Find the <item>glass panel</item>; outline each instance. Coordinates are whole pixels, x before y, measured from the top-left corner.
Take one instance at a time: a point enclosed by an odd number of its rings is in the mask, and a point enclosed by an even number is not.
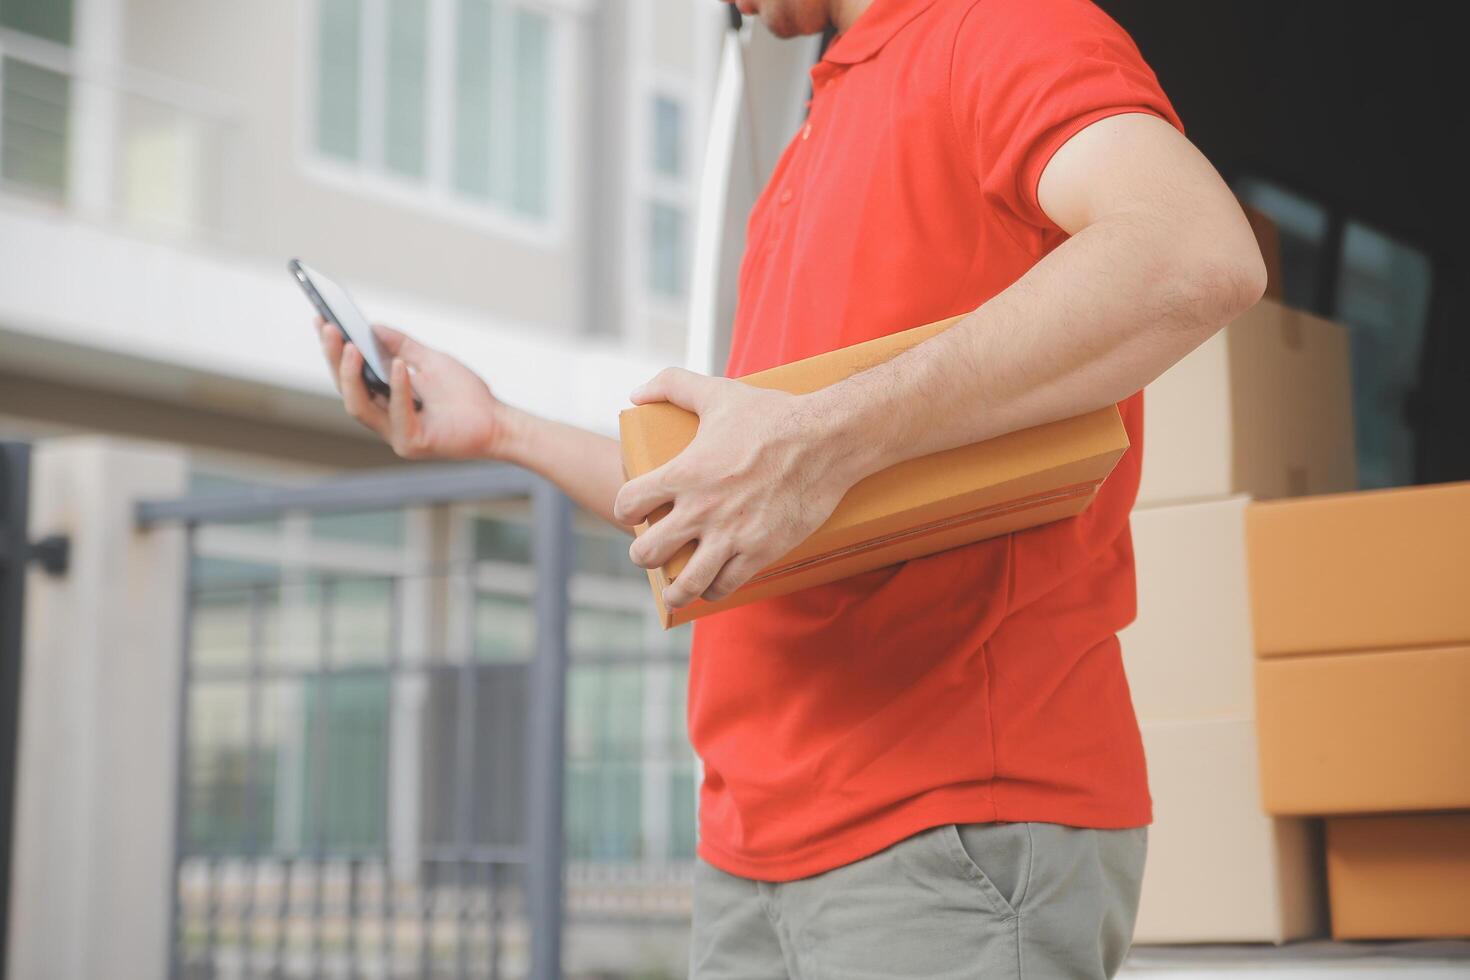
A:
[[[333,579],[330,590],[331,601],[327,613],[329,620],[327,627],[331,638],[330,659],[333,665],[384,662],[388,657],[393,640],[395,585],[391,577]]]
[[[682,107],[675,101],[665,96],[655,96],[653,100],[652,125],[653,144],[652,149],[653,167],[659,174],[672,178],[680,178],[683,174],[683,150],[684,140]]]
[[[194,596],[191,623],[191,648],[194,669],[207,672],[212,668],[244,669],[250,664],[252,629],[256,630],[262,661],[280,641],[280,570],[275,566],[245,561],[198,556],[193,563]]]
[[[308,737],[302,785],[308,847],[319,840],[329,851],[376,851],[384,846],[386,815],[387,716],[388,682],[386,675],[375,671],[304,679],[304,734]]]
[[[404,541],[405,529],[404,511],[396,510],[312,515],[309,522],[310,532],[313,537],[330,540],[395,547],[401,547]]]
[[[73,19],[73,0],[0,0],[0,26],[20,31],[55,42],[69,45],[72,39]]]
[[[684,215],[683,210],[655,200],[649,204],[649,287],[653,292],[672,297],[682,297],[684,289]]]
[[[321,0],[318,37],[316,126],[318,147],[323,153],[348,160],[358,160],[360,151],[361,26],[362,12],[360,0]]]
[[[636,656],[645,649],[647,614],[642,611],[611,610],[580,607],[572,609],[569,625],[569,650],[575,656],[618,654]]]
[[[188,752],[187,847],[194,852],[238,851],[245,842],[245,792],[248,763],[248,685],[243,683],[200,683],[192,688],[187,721]]]
[[[629,860],[642,854],[643,702],[643,667],[636,665],[603,666],[582,664],[572,666],[568,671],[567,810],[568,856],[575,860]]]
[[[456,40],[453,178],[456,188],[475,197],[489,198],[491,194],[491,63],[492,14],[490,0],[460,0]]]
[[[531,533],[529,525],[520,521],[491,518],[476,518],[474,522],[474,555],[476,560],[504,562],[524,565],[531,563]]]
[[[1,66],[0,91],[4,92],[0,105],[0,179],[57,200],[64,196],[67,180],[67,142],[70,88],[70,80],[62,74],[6,57]]]
[[[545,216],[548,209],[547,195],[549,160],[550,32],[550,22],[546,15],[517,8],[512,19],[515,57],[514,140],[511,204],[518,212],[537,217]]]
[[[1283,298],[1288,305],[1324,313],[1318,293],[1326,257],[1323,248],[1328,229],[1328,215],[1326,209],[1317,203],[1262,179],[1247,177],[1238,182],[1236,189],[1241,199],[1271,217],[1277,223],[1281,251]]]
[[[530,659],[534,651],[535,628],[533,611],[527,599],[482,593],[477,596],[475,610],[475,659],[498,661],[520,661]]]
[[[631,540],[627,535],[597,531],[578,531],[574,538],[574,567],[576,572],[639,580],[646,580],[646,572],[632,563],[628,556],[628,550]]]
[[[1336,301],[1336,317],[1349,325],[1352,351],[1354,407],[1360,485],[1366,488],[1404,485],[1414,482],[1414,436],[1406,415],[1406,405],[1419,377],[1424,334],[1428,318],[1431,292],[1431,266],[1426,254],[1351,221],[1345,227]]]
[[[406,176],[421,177],[425,171],[425,142],[427,75],[427,0],[389,0],[384,159],[389,170]]]

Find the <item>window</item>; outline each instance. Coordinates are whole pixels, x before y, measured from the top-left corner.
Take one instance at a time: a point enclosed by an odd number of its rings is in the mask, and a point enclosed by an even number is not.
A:
[[[70,81],[65,75],[9,56],[0,58],[0,180],[9,187],[59,201],[65,193],[67,181],[67,149],[70,108]]]
[[[655,296],[667,300],[683,300],[687,289],[687,256],[689,244],[687,232],[688,185],[685,160],[686,130],[684,106],[669,95],[659,93],[650,98],[648,110],[649,143],[646,149],[647,187],[645,208],[646,262],[646,289]]]
[[[73,25],[73,0],[0,0],[0,27],[23,32],[46,40],[65,45],[71,44]]]
[[[1355,435],[1360,487],[1371,488],[1412,484],[1415,479],[1416,434],[1408,411],[1411,398],[1420,381],[1422,353],[1433,287],[1430,257],[1423,251],[1330,209],[1323,204],[1258,177],[1246,177],[1236,184],[1241,198],[1266,213],[1277,223],[1280,240],[1284,299],[1287,305],[1308,309],[1343,323],[1349,330]]]
[[[351,165],[363,173],[381,175],[436,193],[537,222],[549,219],[552,209],[553,137],[555,118],[555,25],[551,16],[527,0],[318,0],[314,148],[322,159]],[[447,106],[433,104],[434,92],[446,92]]]
[[[1406,408],[1419,380],[1423,342],[1429,315],[1431,272],[1427,255],[1360,223],[1349,221],[1344,228],[1335,302],[1335,315],[1350,328],[1354,411],[1360,485],[1366,488],[1398,486],[1414,482],[1415,437]]]

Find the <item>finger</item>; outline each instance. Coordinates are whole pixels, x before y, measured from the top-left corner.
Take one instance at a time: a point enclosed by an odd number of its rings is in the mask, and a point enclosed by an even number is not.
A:
[[[665,401],[700,414],[713,386],[719,384],[718,380],[680,368],[666,368],[649,381],[635,389],[630,396],[631,401],[637,405]]]
[[[390,441],[395,451],[402,457],[411,458],[416,455],[420,447],[421,430],[418,415],[413,406],[413,389],[407,365],[401,358],[395,357],[390,366],[389,379],[391,395],[387,402],[392,437]]]
[[[318,337],[334,383],[340,392],[341,388],[339,377],[343,345],[343,340],[339,331],[318,316],[317,321]]]
[[[712,602],[726,598],[748,582],[762,567],[759,561],[744,554],[738,554],[726,563],[700,597]]]
[[[417,362],[428,349],[405,334],[390,327],[375,324],[372,328],[383,352],[390,357],[402,357],[411,362]]]
[[[385,439],[389,439],[390,433],[387,415],[384,409],[371,398],[362,377],[363,358],[355,345],[348,343],[344,345],[337,376],[345,407],[350,415]]]
[[[688,604],[704,593],[726,563],[730,555],[727,547],[712,540],[700,542],[688,563],[673,582],[663,591],[663,600],[666,608],[674,609]]]
[[[676,510],[668,517],[658,521],[634,539],[629,549],[629,556],[635,565],[647,569],[663,566],[687,543],[696,539],[697,535],[688,525],[678,520]]]
[[[614,500],[613,517],[626,526],[634,526],[643,522],[658,507],[673,500],[675,495],[668,479],[668,463],[625,483]]]

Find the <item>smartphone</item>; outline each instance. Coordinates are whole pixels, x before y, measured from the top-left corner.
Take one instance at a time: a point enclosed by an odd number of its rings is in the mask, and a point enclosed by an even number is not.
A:
[[[339,330],[345,339],[354,344],[362,354],[364,363],[361,375],[368,390],[390,398],[388,360],[383,353],[369,322],[352,300],[346,290],[329,278],[295,258],[288,262],[288,270],[321,316]],[[415,394],[414,407],[422,409],[422,400]]]

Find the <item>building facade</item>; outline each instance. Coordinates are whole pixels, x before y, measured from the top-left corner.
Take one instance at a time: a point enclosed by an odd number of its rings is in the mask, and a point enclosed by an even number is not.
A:
[[[186,448],[191,494],[303,483],[395,460],[343,415],[311,334],[312,313],[284,268],[297,255],[347,285],[367,312],[463,359],[507,402],[610,434],[631,387],[684,356],[695,194],[724,21],[718,6],[675,0],[268,0],[244,5],[177,0],[0,0],[0,437],[32,440],[88,431]],[[524,507],[485,503],[330,517],[297,515],[200,529],[193,548],[182,851],[179,942],[248,972],[254,932],[216,927],[219,910],[290,893],[268,861],[315,844],[352,859],[376,856],[398,886],[380,885],[380,900],[424,885],[421,870],[452,829],[487,850],[519,840],[520,741],[528,705],[517,697],[531,649],[528,525]],[[569,972],[678,973],[693,849],[695,767],[684,730],[686,636],[659,630],[642,575],[627,563],[622,535],[579,516],[571,591],[566,831]],[[477,752],[473,767],[455,760],[467,733]],[[418,664],[389,668],[387,648]],[[245,850],[261,860],[229,870]]]

